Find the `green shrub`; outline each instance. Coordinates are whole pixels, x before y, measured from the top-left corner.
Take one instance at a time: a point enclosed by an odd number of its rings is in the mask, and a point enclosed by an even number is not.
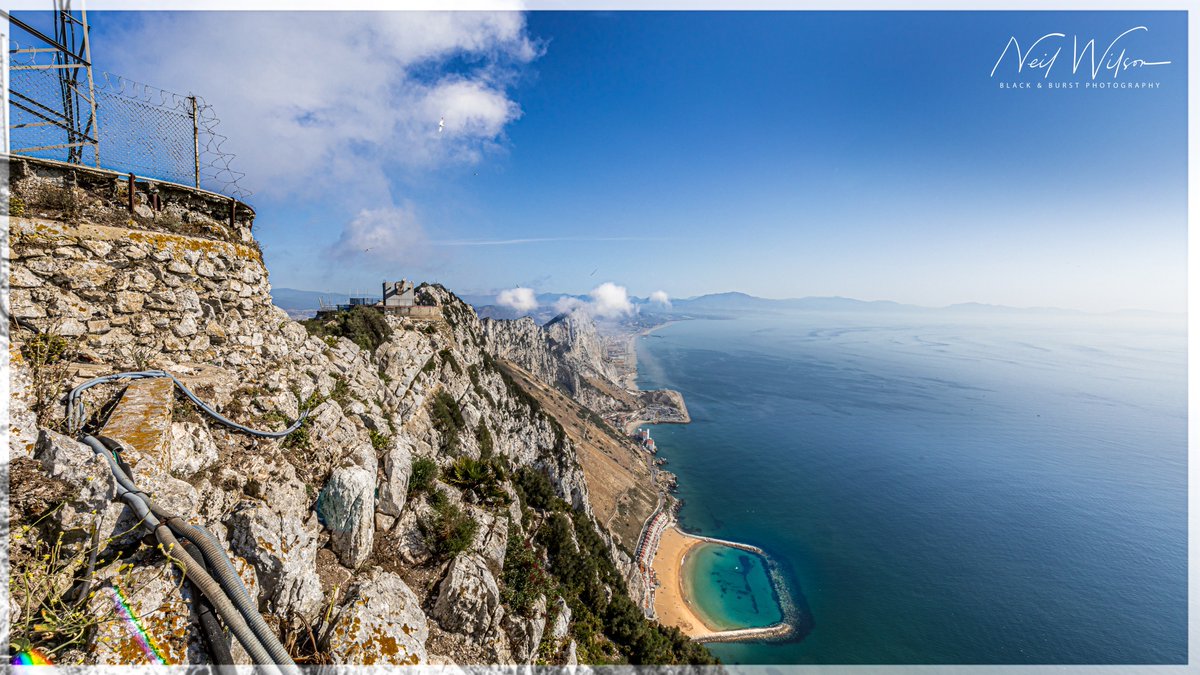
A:
[[[430,490],[438,478],[439,468],[432,459],[425,457],[417,457],[413,459],[411,473],[407,493],[411,496]]]
[[[531,616],[533,606],[540,595],[550,596],[554,587],[553,579],[542,566],[537,551],[531,542],[517,536],[510,536],[508,540],[503,568],[501,596],[504,603],[516,613],[525,616]]]
[[[432,402],[431,414],[434,426],[441,434],[441,449],[448,451],[453,451],[457,448],[459,432],[464,428],[465,424],[460,408],[454,397],[444,390],[439,390]]]
[[[560,502],[547,476],[542,472],[530,467],[523,467],[516,472],[514,484],[519,497],[524,505],[531,508],[542,510],[553,510]]]
[[[453,371],[458,375],[462,375],[462,370],[449,347],[439,351],[439,355],[442,361],[450,366]]]
[[[380,311],[366,306],[355,306],[348,310],[339,311],[327,317],[310,319],[300,322],[311,334],[322,338],[331,346],[336,345],[329,338],[346,337],[361,348],[372,351],[392,337],[392,329]]]
[[[482,503],[489,504],[506,503],[509,499],[500,484],[504,477],[504,470],[499,463],[486,460],[475,460],[468,456],[459,457],[446,473],[445,481],[464,490],[472,490]]]
[[[430,503],[433,507],[433,513],[420,521],[421,529],[429,541],[430,547],[440,559],[448,559],[466,550],[471,544],[479,526],[473,517],[448,500],[444,493],[439,490],[431,495]]]
[[[35,335],[25,342],[21,349],[22,355],[33,367],[57,364],[67,352],[69,343],[65,337],[53,332],[43,332]]]
[[[475,431],[476,439],[479,445],[482,460],[486,460],[490,458],[494,450],[494,440],[490,431],[485,422],[481,419]]]
[[[392,438],[389,434],[383,433],[372,429],[368,431],[372,446],[377,453],[385,451],[390,446]]]

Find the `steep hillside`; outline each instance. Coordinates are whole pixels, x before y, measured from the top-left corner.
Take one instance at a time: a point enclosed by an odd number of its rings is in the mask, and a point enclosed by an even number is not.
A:
[[[85,394],[89,431],[118,439],[137,485],[173,512],[208,529],[227,548],[267,621],[300,663],[706,663],[710,655],[681,635],[645,619],[634,600],[642,591],[627,554],[595,514],[576,439],[582,424],[594,425],[586,434],[607,433],[589,420],[572,419],[570,431],[496,359],[499,352],[533,363],[556,348],[545,341],[524,355],[514,344],[501,348],[470,308],[440,286],[421,286],[420,297],[441,307],[441,320],[417,321],[367,313],[343,322],[299,324],[271,305],[267,272],[251,234],[252,210],[206,193],[139,183],[130,213],[128,188],[114,173],[15,159],[11,189],[11,415],[12,639],[66,664],[204,663],[209,657],[178,569],[162,549],[145,544],[131,511],[118,502],[111,473],[90,449],[67,435],[62,396],[92,376],[151,368],[169,371],[222,414],[249,427],[283,429],[309,411],[299,428],[281,440],[255,438],[221,426],[159,380],[107,383]],[[130,636],[133,617],[150,640]]]
[[[606,345],[591,319],[581,312],[561,315],[540,327],[529,317],[513,320],[484,319],[482,323],[488,347],[495,355],[509,360],[601,416],[615,427],[622,430],[641,421],[670,422],[684,423],[690,420],[682,396],[671,390],[644,391],[626,388],[620,384],[621,374],[605,357]]]

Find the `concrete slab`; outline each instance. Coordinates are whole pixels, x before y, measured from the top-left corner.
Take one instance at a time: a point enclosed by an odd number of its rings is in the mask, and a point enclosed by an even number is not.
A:
[[[169,378],[138,379],[129,384],[111,414],[101,433],[121,443],[126,448],[122,458],[141,476],[161,475],[169,465],[169,449],[174,393],[174,384]]]

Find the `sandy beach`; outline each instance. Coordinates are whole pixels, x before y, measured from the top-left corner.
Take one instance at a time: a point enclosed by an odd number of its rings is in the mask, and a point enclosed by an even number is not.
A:
[[[682,585],[683,580],[682,571],[684,561],[689,552],[704,541],[685,534],[672,525],[664,530],[661,536],[661,540],[653,561],[653,567],[660,584],[655,593],[654,606],[658,620],[665,625],[678,627],[684,634],[694,638],[709,635],[717,631],[705,623],[688,603]]]

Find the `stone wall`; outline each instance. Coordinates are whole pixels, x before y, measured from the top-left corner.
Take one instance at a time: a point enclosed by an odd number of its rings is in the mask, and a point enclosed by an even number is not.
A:
[[[168,184],[135,182],[134,212],[128,211],[128,180],[115,173],[42,160],[13,158],[10,163],[10,295],[13,316],[24,324],[78,338],[81,352],[97,361],[123,360],[132,366],[140,354],[165,353],[177,361],[218,362],[234,365],[261,360],[269,349],[262,336],[242,330],[244,322],[256,323],[272,310],[265,266],[251,232],[254,213],[249,206],[206,192]]]

